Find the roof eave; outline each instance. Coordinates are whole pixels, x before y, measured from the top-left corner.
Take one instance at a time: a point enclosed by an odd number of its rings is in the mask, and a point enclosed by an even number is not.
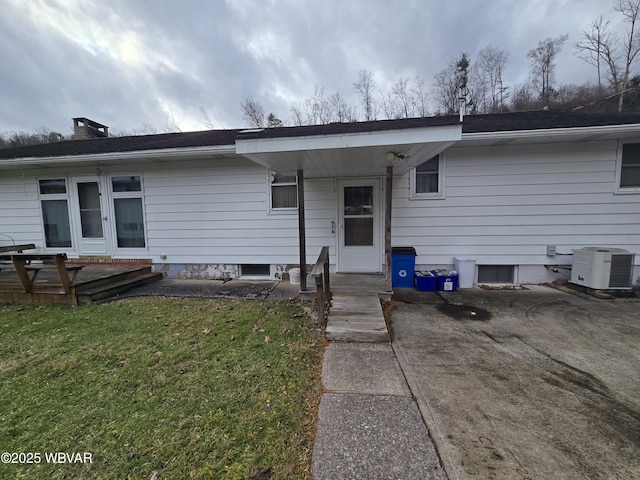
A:
[[[511,141],[522,140],[540,141],[545,140],[549,140],[564,141],[568,139],[582,140],[589,139],[607,139],[620,138],[626,135],[640,134],[640,124],[623,124],[621,125],[612,125],[577,127],[571,127],[525,130],[499,131],[462,133],[461,143],[476,141],[500,142],[507,143]]]
[[[146,161],[161,158],[165,160],[199,158],[208,155],[236,155],[235,145],[215,145],[217,146],[185,147],[166,149],[159,149],[101,153],[91,153],[79,155],[74,155],[39,157],[23,157],[4,159],[0,159],[0,169],[15,167],[36,167],[62,164],[66,165],[87,163],[98,164],[120,161]]]

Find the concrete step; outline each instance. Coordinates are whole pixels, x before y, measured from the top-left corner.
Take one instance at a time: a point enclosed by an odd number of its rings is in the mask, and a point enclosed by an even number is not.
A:
[[[350,295],[341,293],[333,295],[325,332],[326,338],[331,341],[378,342],[389,342],[390,338],[384,318],[381,305],[377,294],[361,295],[363,294]]]

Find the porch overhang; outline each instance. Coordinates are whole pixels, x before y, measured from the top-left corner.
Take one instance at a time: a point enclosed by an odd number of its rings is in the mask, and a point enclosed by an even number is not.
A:
[[[303,170],[306,178],[350,177],[365,176],[385,176],[387,166],[394,166],[394,174],[402,175],[462,139],[462,124],[454,124],[397,130],[375,131],[341,134],[267,138],[247,138],[240,134],[236,140],[236,153],[245,157],[269,169],[285,175],[295,175],[297,171]]]

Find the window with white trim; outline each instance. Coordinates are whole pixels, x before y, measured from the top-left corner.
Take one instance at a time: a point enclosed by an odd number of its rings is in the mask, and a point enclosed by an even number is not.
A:
[[[271,210],[279,210],[294,209],[298,207],[297,198],[297,175],[290,176],[282,175],[276,172],[271,172],[269,179],[270,179]]]
[[[443,187],[444,165],[444,156],[441,154],[432,157],[412,170],[410,179],[411,187],[411,194],[413,198],[438,198],[444,196]]]
[[[51,179],[40,179],[38,183],[46,247],[53,248],[68,248],[72,247],[70,222],[69,218],[67,182],[65,178],[53,178]]]
[[[142,248],[146,247],[146,240],[145,236],[142,191],[142,181],[140,175],[113,175],[111,179],[112,194],[116,232],[116,244],[118,248]]]
[[[625,190],[629,189],[635,191],[640,191],[640,143],[627,143],[622,145],[621,151],[621,155],[619,159],[619,183],[618,185],[621,190]]]

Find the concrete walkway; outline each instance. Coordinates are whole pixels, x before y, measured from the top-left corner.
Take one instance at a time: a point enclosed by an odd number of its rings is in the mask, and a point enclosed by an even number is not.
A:
[[[321,399],[312,466],[312,476],[315,480],[332,479],[403,479],[446,479],[431,439],[392,349],[378,296],[380,279],[374,276],[353,275],[343,276],[336,275],[332,277],[333,304],[327,327],[327,339],[343,341],[330,343],[325,352],[323,361],[322,380],[325,392]]]
[[[327,340],[333,341],[372,342],[389,342],[390,340],[380,302],[380,296],[384,290],[384,277],[376,275],[335,274],[331,277],[332,303],[325,331]]]

